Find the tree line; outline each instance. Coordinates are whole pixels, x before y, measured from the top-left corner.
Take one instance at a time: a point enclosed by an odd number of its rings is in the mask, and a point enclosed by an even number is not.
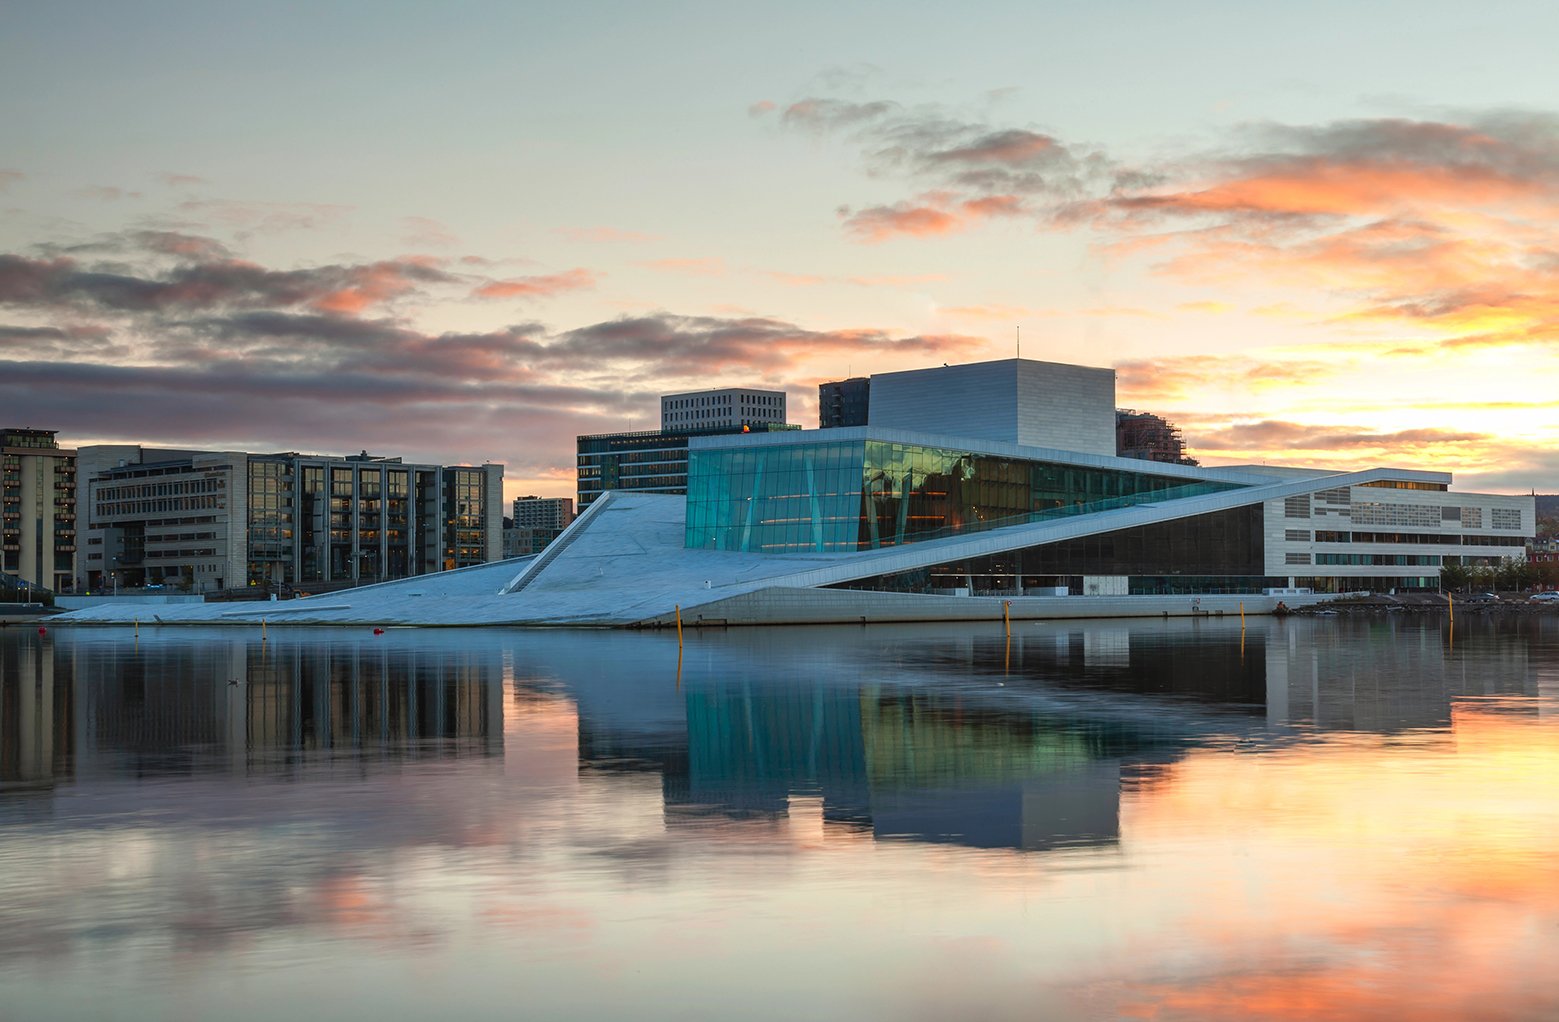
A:
[[[1476,590],[1523,591],[1536,587],[1559,588],[1559,562],[1537,562],[1503,557],[1497,564],[1487,565],[1446,564],[1440,570],[1441,590],[1449,592]]]

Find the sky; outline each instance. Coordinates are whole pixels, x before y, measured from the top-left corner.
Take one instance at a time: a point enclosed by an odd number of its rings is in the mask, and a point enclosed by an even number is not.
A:
[[[815,427],[819,381],[1014,355],[1074,362],[1117,370],[1117,404],[1170,417],[1203,464],[1393,465],[1454,471],[1459,489],[1559,491],[1559,71],[1551,58],[1559,8],[1549,3],[1310,3],[1273,8],[1234,2],[963,3],[335,3],[251,5],[0,1],[0,425],[59,429],[61,441],[389,455],[445,463],[503,462],[508,494],[572,495],[576,434],[657,427],[659,394],[725,385],[784,389],[792,422]]]

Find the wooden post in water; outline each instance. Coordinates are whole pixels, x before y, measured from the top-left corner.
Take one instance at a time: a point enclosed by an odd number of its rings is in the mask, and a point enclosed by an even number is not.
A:
[[[1010,625],[1010,600],[1003,600],[1003,614],[1005,631],[1008,638],[1010,639],[1011,630]]]
[[[680,605],[676,605],[674,609],[677,632],[679,651],[681,650],[683,643],[682,622],[680,614]]]
[[[1242,630],[1245,626],[1245,614],[1243,605],[1243,601],[1240,601],[1239,608]]]
[[[262,640],[266,639],[266,619],[262,617]]]

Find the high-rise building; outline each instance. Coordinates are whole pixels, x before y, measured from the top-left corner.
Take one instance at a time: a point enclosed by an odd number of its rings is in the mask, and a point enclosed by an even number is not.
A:
[[[786,423],[786,396],[784,392],[743,388],[728,388],[666,395],[661,397],[661,431],[672,432]]]
[[[826,382],[819,385],[819,428],[862,426],[868,424],[870,387],[870,379],[866,377],[853,377],[845,380]]]
[[[55,439],[56,431],[21,428],[0,429],[0,571],[26,584],[61,592],[72,589],[76,543],[76,451],[61,448]]]
[[[441,467],[367,455],[337,457],[291,453],[259,454],[106,445],[83,448],[78,476],[85,539],[76,570],[90,590],[157,584],[199,592],[256,585],[322,588],[399,578],[501,558],[501,465]]]

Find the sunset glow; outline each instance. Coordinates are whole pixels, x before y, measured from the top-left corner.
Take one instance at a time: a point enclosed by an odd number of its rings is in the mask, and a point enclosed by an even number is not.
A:
[[[820,380],[1013,354],[1020,327],[1025,357],[1117,367],[1119,404],[1170,416],[1204,464],[1264,461],[1349,468],[1386,463],[1455,471],[1460,486],[1497,491],[1551,490],[1559,445],[1554,232],[1559,225],[1559,115],[1528,70],[1546,65],[1546,53],[1467,68],[1460,21],[1414,10],[1430,35],[1400,52],[1367,45],[1396,15],[1347,10],[1348,30],[1277,13],[1258,47],[1190,31],[1200,18],[1227,31],[1215,4],[1176,20],[1134,10],[1129,29],[1106,10],[1063,17],[1001,8],[954,28],[920,10],[903,12],[896,39],[935,39],[936,75],[924,43],[885,48],[861,14],[828,12],[845,30],[814,37],[803,14],[760,30],[804,65],[731,45],[755,27],[617,11],[610,66],[582,59],[590,19],[474,5],[469,18],[376,12],[378,47],[345,44],[360,22],[346,7],[323,16],[302,45],[286,12],[263,12],[236,38],[216,11],[176,3],[160,17],[103,7],[97,33],[45,5],[0,14],[0,83],[22,102],[0,114],[9,144],[0,156],[0,402],[17,422],[61,430],[73,445],[107,441],[335,452],[365,450],[438,461],[503,461],[512,493],[571,494],[575,434],[654,426],[658,394],[724,384],[786,389],[793,421],[813,427]],[[223,54],[197,89],[169,76],[220,40]],[[1537,5],[1503,46],[1525,53],[1555,16]],[[1019,39],[1055,33],[1066,51],[1035,63]],[[274,72],[279,48],[299,63]]]

